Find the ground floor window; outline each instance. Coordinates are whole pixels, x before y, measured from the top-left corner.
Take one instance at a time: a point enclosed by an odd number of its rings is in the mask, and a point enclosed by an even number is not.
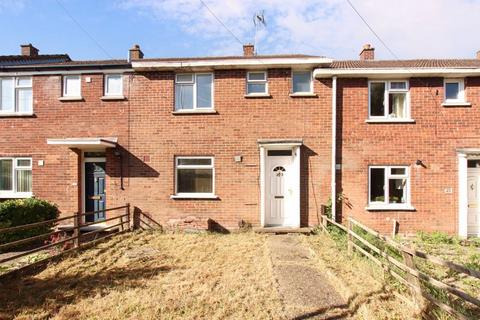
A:
[[[30,196],[32,191],[32,158],[0,158],[0,197],[15,197]]]
[[[176,157],[175,161],[176,167],[176,195],[214,195],[214,157]]]
[[[409,171],[407,166],[369,166],[369,206],[390,206],[392,207],[409,205]]]

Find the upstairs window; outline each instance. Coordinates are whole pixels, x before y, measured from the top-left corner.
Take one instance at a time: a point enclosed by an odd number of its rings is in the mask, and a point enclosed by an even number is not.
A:
[[[175,110],[178,111],[192,110],[213,109],[213,74],[209,73],[199,73],[197,74],[177,74],[175,77]]]
[[[198,196],[205,195],[213,195],[214,191],[214,157],[176,157],[176,195],[193,195]]]
[[[389,120],[394,121],[400,119],[409,119],[408,92],[408,81],[369,81],[369,118],[372,119]]]
[[[313,91],[312,80],[312,75],[311,71],[292,71],[292,93],[312,93]]]
[[[31,196],[32,188],[32,158],[0,158],[0,198],[8,198],[27,197]]]
[[[445,79],[444,82],[444,102],[447,103],[461,103],[465,102],[464,89],[464,80],[462,79]]]
[[[33,111],[32,84],[32,77],[10,77],[8,78],[0,78],[0,114],[31,114]]]
[[[107,96],[122,96],[123,94],[123,78],[121,74],[107,74],[106,76],[105,74],[104,85],[104,95]]]
[[[268,94],[267,72],[263,71],[257,72],[259,71],[254,71],[256,72],[248,72],[247,75],[247,95],[264,95]]]
[[[66,97],[81,97],[81,76],[79,75],[69,75],[63,77],[63,96]]]
[[[371,166],[369,169],[369,206],[372,207],[376,206],[389,207],[405,207],[409,206],[409,171],[407,166]]]

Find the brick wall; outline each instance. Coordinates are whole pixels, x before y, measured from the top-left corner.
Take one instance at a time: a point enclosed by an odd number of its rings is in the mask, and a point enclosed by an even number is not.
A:
[[[368,116],[368,79],[339,79],[338,90],[339,111],[338,118],[338,151],[338,162],[342,162],[342,170],[337,172],[339,192],[343,193],[348,200],[342,207],[342,217],[352,216],[383,232],[391,232],[393,218],[400,222],[400,232],[409,233],[419,230],[431,231],[438,230],[456,234],[458,225],[458,197],[457,148],[480,148],[480,114],[477,110],[480,106],[480,78],[469,78],[465,80],[466,100],[472,103],[472,107],[443,107],[443,78],[412,78],[410,82],[410,98],[411,114],[416,123],[402,124],[393,124],[365,123]],[[410,165],[411,185],[411,201],[416,210],[412,212],[398,211],[365,211],[368,201],[368,165]],[[414,165],[417,159],[422,160],[426,167]],[[452,188],[452,193],[445,193],[446,188]]]

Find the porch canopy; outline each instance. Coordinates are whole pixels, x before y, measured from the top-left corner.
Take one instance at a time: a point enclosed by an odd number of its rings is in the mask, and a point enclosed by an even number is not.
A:
[[[47,139],[47,144],[52,145],[58,145],[65,146],[69,148],[74,148],[82,150],[103,150],[107,148],[115,148],[117,145],[118,137],[89,137],[87,138],[69,138],[51,139]]]

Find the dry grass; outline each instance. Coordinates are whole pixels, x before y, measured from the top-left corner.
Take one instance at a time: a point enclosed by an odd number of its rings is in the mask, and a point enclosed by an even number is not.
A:
[[[265,251],[265,237],[253,234],[215,235],[168,235],[145,232],[119,236],[94,248],[50,266],[38,275],[11,283],[0,291],[0,318],[31,319],[179,319],[222,319],[226,318],[245,319],[249,318],[270,319],[283,317],[281,303],[272,280],[270,260]]]
[[[366,259],[355,255],[351,257],[347,256],[346,248],[337,244],[327,235],[320,234],[316,236],[305,238],[316,255],[319,268],[324,270],[331,282],[335,284],[337,290],[349,299],[352,312],[352,319],[380,320],[393,319],[414,319],[418,318],[412,312],[412,306],[396,296],[394,293],[395,290],[388,285],[389,281],[384,278],[383,270]]]

